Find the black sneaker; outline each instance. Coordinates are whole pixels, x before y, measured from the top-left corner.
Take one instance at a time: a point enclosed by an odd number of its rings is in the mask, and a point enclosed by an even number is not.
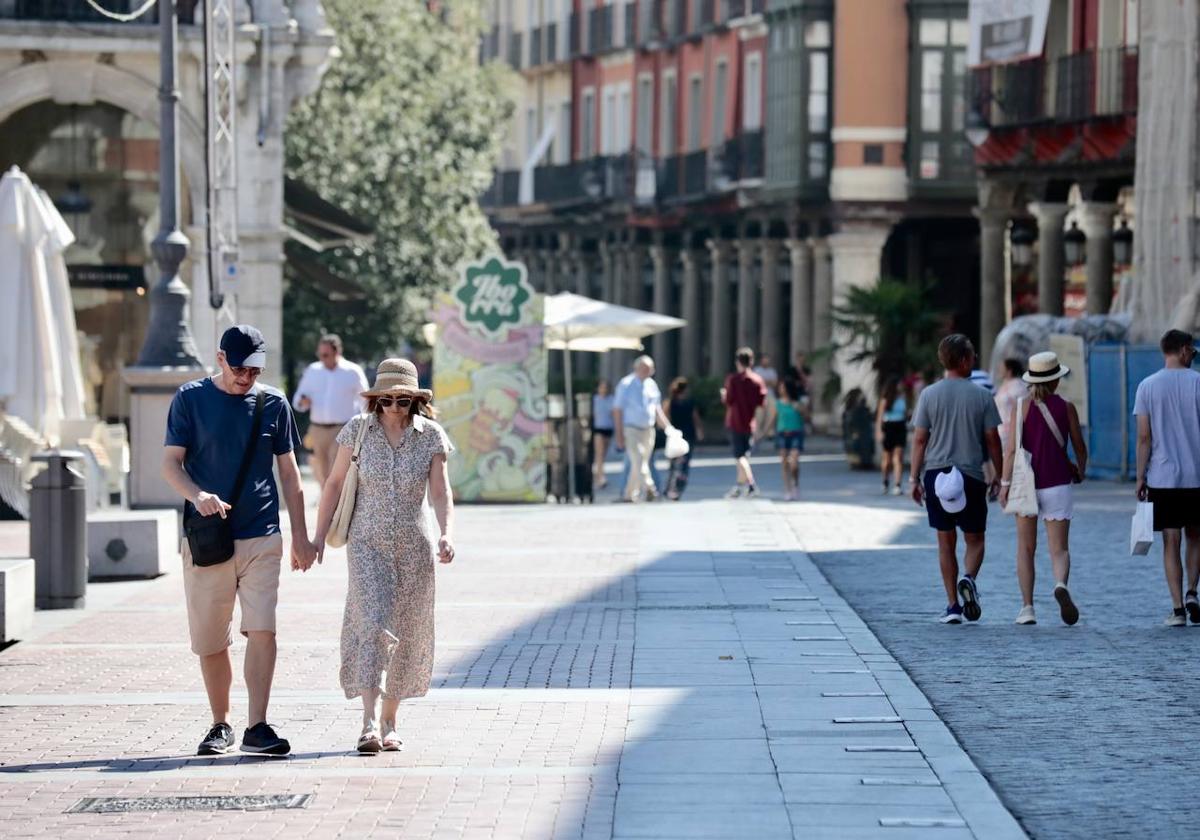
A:
[[[979,603],[978,592],[975,580],[966,574],[958,581],[957,590],[962,603],[963,616],[970,622],[978,621],[981,616],[981,607]]]
[[[1185,604],[1185,608],[1192,624],[1200,624],[1200,602],[1198,600],[1196,591],[1188,591],[1186,595]]]
[[[244,731],[242,744],[240,748],[242,752],[275,755],[287,755],[290,751],[290,744],[286,739],[280,738],[271,726],[265,722],[261,722]]]
[[[222,722],[214,725],[200,744],[197,751],[197,755],[218,755],[230,752],[233,748],[235,743],[234,732],[229,724]]]

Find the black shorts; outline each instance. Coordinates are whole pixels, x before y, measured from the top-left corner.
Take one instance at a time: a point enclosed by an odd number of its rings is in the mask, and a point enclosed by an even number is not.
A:
[[[1160,532],[1165,529],[1179,529],[1191,527],[1200,527],[1200,488],[1155,489],[1149,487],[1149,500],[1153,505],[1153,531]]]
[[[731,431],[730,434],[733,458],[738,459],[750,454],[752,447],[752,435]]]
[[[949,472],[950,468],[939,470],[927,470],[924,475],[925,504],[930,526],[938,531],[953,531],[957,528],[968,534],[980,534],[985,532],[988,512],[987,486],[984,482],[964,474],[963,478],[966,502],[964,509],[953,515],[944,511],[935,492],[935,480],[938,473]]]
[[[890,451],[896,449],[905,449],[907,441],[907,424],[903,421],[891,421],[883,423],[883,438],[882,447],[884,451]]]

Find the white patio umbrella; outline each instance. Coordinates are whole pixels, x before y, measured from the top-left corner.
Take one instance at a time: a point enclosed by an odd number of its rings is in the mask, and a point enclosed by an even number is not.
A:
[[[63,252],[75,238],[50,199],[32,183],[15,165],[0,180],[0,302],[0,359],[0,400],[8,413],[19,418],[57,445],[61,421],[84,418],[84,392],[73,307]]]
[[[547,349],[564,350],[564,373],[566,394],[568,498],[575,497],[573,421],[575,411],[572,382],[571,351],[600,352],[616,349],[641,350],[643,338],[685,326],[687,321],[673,317],[603,302],[571,293],[565,292],[546,297],[544,305],[544,342]]]

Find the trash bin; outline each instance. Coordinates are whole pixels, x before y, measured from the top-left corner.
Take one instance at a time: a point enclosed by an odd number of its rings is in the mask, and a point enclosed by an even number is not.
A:
[[[86,483],[83,473],[71,463],[83,459],[83,453],[70,450],[55,450],[36,454],[33,459],[48,465],[33,478],[30,496],[30,539],[31,553],[35,561],[35,605],[39,609],[84,608],[87,579],[86,532]]]

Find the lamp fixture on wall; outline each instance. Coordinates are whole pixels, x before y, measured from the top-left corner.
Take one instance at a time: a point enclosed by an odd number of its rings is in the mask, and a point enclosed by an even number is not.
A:
[[[1068,265],[1075,266],[1080,265],[1086,262],[1086,246],[1087,238],[1083,231],[1079,229],[1077,221],[1072,221],[1070,229],[1064,235],[1063,239],[1065,260]]]
[[[1133,253],[1133,232],[1129,227],[1126,219],[1122,217],[1119,229],[1113,233],[1113,251],[1114,261],[1117,265],[1126,266],[1132,265]]]
[[[1025,269],[1031,266],[1033,262],[1032,253],[1032,248],[1035,238],[1033,231],[1029,225],[1023,222],[1014,221],[1010,233],[1010,243],[1011,261],[1014,268]]]

